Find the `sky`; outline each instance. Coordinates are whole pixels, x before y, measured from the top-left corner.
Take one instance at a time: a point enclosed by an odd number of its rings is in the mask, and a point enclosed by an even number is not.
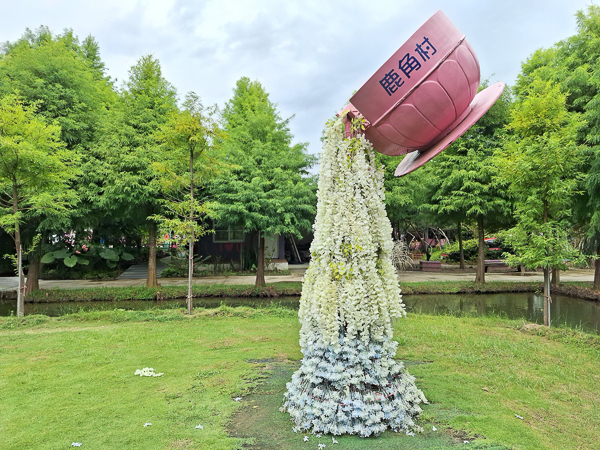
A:
[[[482,79],[513,85],[523,63],[536,49],[545,48],[576,33],[575,13],[591,4],[593,0],[429,0],[370,0],[366,1],[308,0],[21,0],[0,0],[0,42],[17,40],[28,27],[33,30],[44,24],[57,34],[70,27],[81,40],[91,34],[97,41],[109,74],[119,84],[128,77],[128,71],[142,55],[151,54],[160,61],[164,77],[176,87],[181,99],[190,91],[197,92],[205,105],[216,104],[222,107],[231,98],[236,81],[244,76],[261,83],[284,119],[294,116],[289,125],[295,142],[306,142],[309,153],[320,153],[320,138],[325,122],[344,106],[350,97],[432,14],[441,9],[466,37],[479,58]]]

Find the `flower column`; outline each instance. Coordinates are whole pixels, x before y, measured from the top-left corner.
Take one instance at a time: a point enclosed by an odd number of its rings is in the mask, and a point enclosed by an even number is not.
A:
[[[388,427],[395,431],[411,432],[420,428],[413,422],[421,411],[419,404],[427,401],[401,363],[394,360],[397,344],[393,339],[393,321],[405,315],[395,271],[391,261],[392,242],[391,227],[384,208],[383,172],[375,167],[375,157],[371,144],[361,135],[355,138],[344,138],[344,120],[338,119],[329,125],[321,157],[317,212],[309,267],[304,277],[299,316],[301,321],[300,344],[304,357],[300,368],[288,383],[282,410],[288,411],[298,430],[310,430],[314,433],[356,434],[364,437],[381,433]]]

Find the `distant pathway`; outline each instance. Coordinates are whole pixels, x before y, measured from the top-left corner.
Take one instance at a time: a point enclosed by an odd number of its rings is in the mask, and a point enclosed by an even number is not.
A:
[[[142,264],[136,264],[131,266],[120,275],[116,280],[147,279],[148,270],[148,266],[147,262]],[[159,278],[162,271],[168,266],[162,261],[157,259],[157,275]]]

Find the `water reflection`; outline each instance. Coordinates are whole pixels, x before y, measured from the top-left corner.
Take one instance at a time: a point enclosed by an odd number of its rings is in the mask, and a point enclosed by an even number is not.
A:
[[[408,295],[403,297],[408,311],[416,313],[462,315],[491,316],[498,316],[513,319],[523,319],[529,322],[543,323],[543,295],[531,293],[508,293],[504,294],[460,294],[430,295]],[[553,325],[565,325],[591,332],[600,332],[600,303],[559,295],[552,296],[551,319]]]
[[[407,295],[403,297],[408,311],[415,313],[486,316],[491,315],[537,323],[543,323],[543,298],[542,294],[526,293],[505,293],[503,294],[479,294]],[[58,316],[75,312],[122,309],[133,310],[144,310],[156,308],[168,309],[185,307],[185,299],[158,303],[151,301],[89,302],[41,303],[25,305],[25,314],[43,314],[51,316]],[[589,332],[600,332],[600,303],[559,295],[552,296],[551,318],[553,325],[565,325]],[[276,304],[294,309],[298,309],[299,297],[280,297],[271,299],[241,298],[211,298],[194,300],[194,307],[212,308],[224,304],[231,306],[248,306],[257,307]],[[16,315],[16,300],[0,300],[0,316]]]

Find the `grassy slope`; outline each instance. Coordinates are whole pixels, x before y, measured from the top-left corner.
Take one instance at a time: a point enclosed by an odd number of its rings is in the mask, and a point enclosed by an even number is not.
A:
[[[246,394],[258,383],[262,365],[249,360],[300,358],[296,312],[274,308],[262,310],[224,308],[197,312],[193,318],[185,317],[181,311],[107,312],[77,314],[54,319],[32,315],[21,325],[13,318],[0,318],[0,432],[3,449],[45,449],[66,448],[73,442],[84,442],[84,448],[157,449],[173,448],[236,449],[242,441],[226,436],[226,424],[232,413],[245,403],[231,400]],[[425,408],[424,424],[449,427],[488,438],[468,445],[480,448],[495,444],[522,449],[593,449],[600,438],[599,388],[600,338],[565,330],[527,331],[517,329],[518,323],[494,319],[413,315],[397,324],[396,335],[400,342],[398,358],[431,363],[409,366],[432,405]],[[166,374],[159,378],[134,377],[134,371],[148,366]],[[376,448],[373,441],[353,438],[352,448]],[[200,422],[205,430],[194,429]]]

